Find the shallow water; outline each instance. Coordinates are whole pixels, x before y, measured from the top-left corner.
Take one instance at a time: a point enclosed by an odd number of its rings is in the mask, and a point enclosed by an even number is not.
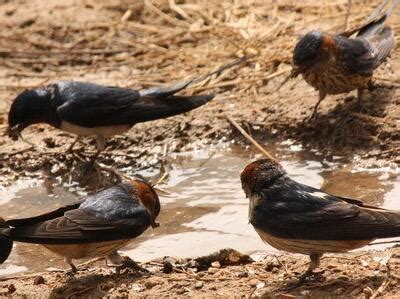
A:
[[[245,253],[266,252],[276,251],[261,241],[247,220],[247,201],[241,188],[239,177],[241,171],[250,161],[262,156],[256,155],[250,150],[244,150],[234,147],[226,149],[216,149],[212,152],[196,151],[172,156],[172,168],[165,185],[161,186],[169,195],[160,197],[162,204],[162,211],[158,220],[162,225],[154,230],[150,229],[121,251],[139,261],[144,261],[163,256],[173,256],[186,257],[204,255],[222,248],[231,247]],[[331,162],[323,160],[318,153],[303,150],[298,146],[286,142],[268,150],[278,154],[285,168],[291,177],[300,182],[316,187],[320,187],[328,192],[364,200],[368,203],[393,209],[400,209],[400,180],[395,170],[357,170],[348,165],[343,165],[338,157]],[[45,181],[22,180],[10,187],[0,190],[0,215],[5,218],[24,217],[42,213],[75,201],[85,192],[74,185],[52,187],[53,182]],[[16,243],[10,257],[0,268],[0,275],[24,271],[41,271],[51,267],[62,268],[66,267],[62,259],[38,245]],[[382,248],[384,245],[366,248]],[[141,173],[146,176],[150,173]]]

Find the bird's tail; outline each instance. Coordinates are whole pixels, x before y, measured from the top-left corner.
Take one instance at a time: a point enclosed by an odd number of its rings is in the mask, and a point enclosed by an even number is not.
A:
[[[215,70],[203,75],[194,78],[179,82],[175,84],[169,86],[163,87],[154,87],[140,91],[140,96],[163,97],[167,97],[173,95],[178,92],[186,88],[191,85],[201,82],[214,75],[219,75],[224,71],[235,66],[247,61],[252,57],[250,56],[245,56],[234,60],[229,63],[223,65]]]
[[[130,109],[138,111],[132,111],[135,115],[135,122],[142,122],[149,121],[172,116],[186,112],[201,106],[213,99],[214,95],[196,95],[194,96],[171,96],[166,98],[152,97],[146,97],[139,100],[133,105]]]
[[[400,0],[394,0],[392,4],[387,7],[388,0],[384,0],[372,13],[368,18],[364,26],[358,32],[357,36],[367,37],[372,36],[381,32],[387,20],[392,14],[394,10],[400,2]]]
[[[9,226],[5,221],[4,219],[0,217],[0,264],[4,263],[6,261],[10,254],[13,246],[13,241],[8,237],[7,236],[6,231],[10,230],[9,229]]]

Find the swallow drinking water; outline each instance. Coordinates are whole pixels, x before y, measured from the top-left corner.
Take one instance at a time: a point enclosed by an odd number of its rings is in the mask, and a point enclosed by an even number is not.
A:
[[[74,259],[93,257],[107,257],[108,261],[119,266],[117,270],[126,266],[140,268],[136,263],[120,256],[116,251],[140,235],[150,226],[154,228],[158,226],[156,219],[160,211],[160,204],[159,199],[153,188],[147,183],[139,179],[135,179],[109,188],[83,198],[81,202],[60,208],[51,212],[30,218],[6,220],[0,219],[0,263],[4,262],[8,257],[12,249],[13,241],[40,244],[51,251],[65,258],[66,262],[71,266],[73,272],[78,271],[73,262]]]
[[[358,200],[336,196],[326,193],[319,189],[298,183],[290,178],[281,165],[270,159],[262,159],[249,164],[243,171],[241,175],[242,188],[249,199],[249,220],[263,241],[280,250],[308,255],[310,256],[311,262],[308,269],[301,278],[299,283],[312,274],[314,269],[319,266],[320,258],[324,253],[346,252],[366,245],[379,238],[387,238],[400,236],[400,213],[367,205]]]
[[[374,70],[380,66],[386,59],[394,47],[395,42],[394,31],[389,27],[384,25],[400,1],[396,0],[386,11],[383,10],[388,1],[385,0],[371,15],[363,25],[351,31],[333,34],[317,31],[311,31],[301,38],[294,49],[293,56],[293,68],[291,77],[297,77],[300,73],[305,81],[319,91],[319,99],[314,108],[310,119],[316,115],[319,104],[328,94],[335,94],[346,93],[356,89],[358,90],[358,99],[361,100],[362,94],[367,85],[371,85],[371,81]],[[350,37],[356,33],[355,38]]]

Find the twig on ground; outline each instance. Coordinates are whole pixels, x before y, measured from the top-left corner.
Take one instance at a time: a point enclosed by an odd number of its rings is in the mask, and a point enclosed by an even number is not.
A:
[[[229,116],[226,116],[229,122],[234,126],[235,126],[238,131],[249,141],[264,155],[268,158],[274,161],[278,162],[277,159],[276,159],[263,148],[255,139],[251,136],[234,120]]]

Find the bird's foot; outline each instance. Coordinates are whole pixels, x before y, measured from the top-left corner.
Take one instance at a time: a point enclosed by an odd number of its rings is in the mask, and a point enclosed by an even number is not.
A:
[[[65,270],[65,276],[69,278],[74,278],[78,271],[77,267],[73,266],[71,266],[71,268],[67,270]]]
[[[85,271],[89,269],[89,266],[84,264],[80,265],[79,264],[76,268],[76,271]]]
[[[131,258],[124,256],[123,259],[122,264],[118,265],[116,268],[116,274],[119,275],[121,271],[121,270],[128,269],[132,269],[133,271],[148,275],[150,272],[146,269],[142,267],[133,260]]]
[[[303,121],[304,124],[310,123],[312,121],[318,119],[318,113],[316,111],[312,111],[314,112],[310,115],[312,116],[306,117],[304,118]]]
[[[375,90],[380,88],[385,89],[392,89],[393,87],[393,85],[390,85],[385,83],[379,82],[380,83],[370,81],[367,85],[367,89],[371,92]]]
[[[307,271],[298,278],[297,282],[296,282],[293,284],[287,286],[282,290],[287,291],[291,291],[301,286],[307,282],[317,281],[317,280],[321,279],[322,275],[325,271],[326,270],[324,270],[316,272],[312,271]]]
[[[71,278],[75,277],[75,275],[79,272],[88,270],[90,268],[86,265],[79,265],[75,267],[65,271],[65,275],[68,277],[72,277]]]

